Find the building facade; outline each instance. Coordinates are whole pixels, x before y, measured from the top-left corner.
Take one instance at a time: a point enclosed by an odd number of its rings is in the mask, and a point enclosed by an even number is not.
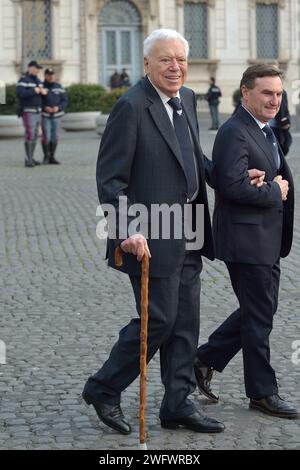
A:
[[[15,83],[29,60],[36,59],[46,66],[53,66],[64,85],[77,82],[109,84],[109,78],[114,71],[126,68],[133,84],[143,75],[143,62],[142,45],[144,37],[154,29],[162,27],[173,28],[185,35],[191,44],[188,83],[198,94],[207,91],[209,77],[214,76],[223,93],[221,111],[229,113],[232,109],[232,92],[238,88],[241,75],[248,65],[263,60],[272,61],[277,60],[285,72],[285,87],[289,94],[296,93],[295,86],[299,85],[300,73],[300,0],[89,0],[0,0],[0,80],[9,83]],[[291,101],[292,113],[294,107]]]

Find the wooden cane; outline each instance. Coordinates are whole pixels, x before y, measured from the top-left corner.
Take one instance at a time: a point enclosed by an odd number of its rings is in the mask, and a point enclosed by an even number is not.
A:
[[[141,291],[141,320],[140,343],[140,447],[143,449],[147,449],[146,442],[146,422],[145,418],[146,402],[146,391],[147,369],[147,348],[148,326],[148,295],[149,273],[149,257],[145,253],[142,260]]]
[[[149,257],[145,254],[142,259],[141,274],[141,318],[140,341],[140,398],[139,421],[139,428],[140,448],[145,450],[147,449],[146,440],[146,421],[145,417],[146,403],[146,392],[147,370],[147,348],[148,326],[148,295],[149,273]],[[117,267],[121,267],[123,263],[122,258],[122,251],[120,247],[117,247],[115,251],[115,264]]]

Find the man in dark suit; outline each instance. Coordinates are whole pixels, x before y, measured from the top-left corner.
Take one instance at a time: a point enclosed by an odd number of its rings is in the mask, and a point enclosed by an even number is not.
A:
[[[183,86],[187,72],[188,42],[174,30],[156,30],[144,42],[144,63],[146,76],[119,99],[110,116],[101,143],[97,167],[97,184],[100,202],[104,204],[111,204],[119,216],[120,197],[126,197],[125,207],[133,208],[133,204],[141,204],[150,212],[154,204],[176,205],[182,210],[187,203],[194,210],[197,204],[204,205],[204,242],[202,248],[187,250],[185,236],[176,238],[172,229],[169,239],[163,239],[161,231],[157,238],[137,233],[129,233],[124,236],[110,236],[108,243],[108,264],[115,268],[114,257],[115,249],[119,244],[123,252],[123,266],[121,270],[129,275],[139,314],[141,279],[140,262],[145,253],[150,256],[148,347],[148,361],[160,349],[161,376],[165,391],[160,411],[161,426],[172,430],[182,426],[197,432],[221,432],[224,428],[223,424],[200,414],[189,397],[196,387],[193,365],[198,343],[199,319],[200,274],[202,267],[201,255],[214,259],[214,251],[204,178],[209,178],[210,167],[200,148],[195,96],[193,92]],[[83,392],[83,399],[94,407],[101,421],[112,428],[124,434],[131,433],[131,428],[120,407],[121,394],[139,374],[139,348],[140,320],[138,316],[122,329],[108,359],[97,373],[88,379]],[[126,229],[133,220],[128,216]]]
[[[221,372],[241,348],[243,353],[245,386],[247,395],[250,399],[250,407],[271,415],[284,418],[298,418],[299,414],[296,408],[279,397],[275,373],[270,363],[269,335],[272,329],[273,317],[277,309],[280,272],[280,257],[286,257],[290,251],[293,233],[294,191],[292,175],[268,123],[277,113],[281,103],[282,91],[281,73],[276,67],[265,64],[258,64],[248,68],[243,75],[241,82],[242,105],[234,116],[223,125],[217,135],[213,151],[216,174],[215,208],[213,222],[217,258],[226,262],[233,288],[239,302],[239,308],[228,317],[210,336],[208,342],[198,348],[195,366],[195,373],[200,391],[213,401],[219,400],[209,387],[214,370]],[[259,188],[249,185],[247,170],[254,167],[265,171],[265,184]]]

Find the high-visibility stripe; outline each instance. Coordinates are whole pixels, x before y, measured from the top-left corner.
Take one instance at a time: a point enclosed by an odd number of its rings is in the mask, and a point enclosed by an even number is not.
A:
[[[54,118],[63,116],[65,114],[62,110],[61,112],[53,113],[49,114],[51,113],[42,112],[42,116],[50,118],[51,117],[53,117]]]
[[[39,85],[32,83],[20,82],[16,85],[18,86],[27,87],[31,88],[29,87],[34,87],[34,88],[38,86],[39,86]]]
[[[65,90],[61,88],[55,88],[53,89],[48,89],[51,91],[57,93],[65,93]]]
[[[27,108],[27,107],[22,111],[27,112],[40,113],[42,110],[43,109],[39,107],[35,108]]]

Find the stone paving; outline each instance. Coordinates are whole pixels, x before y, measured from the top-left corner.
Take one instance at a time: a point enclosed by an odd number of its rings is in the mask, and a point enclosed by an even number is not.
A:
[[[117,434],[99,422],[92,408],[87,408],[77,400],[87,377],[96,371],[106,358],[121,328],[134,313],[134,299],[126,276],[108,269],[104,260],[104,242],[97,239],[95,232],[97,222],[96,209],[98,204],[95,181],[95,168],[99,139],[95,132],[63,133],[57,157],[63,162],[59,167],[49,166],[30,169],[23,167],[23,148],[21,140],[0,140],[0,281],[1,289],[0,340],[6,343],[6,364],[0,364],[0,449],[138,449],[138,381],[134,382],[123,395],[122,405],[133,426],[133,433],[127,437]],[[244,391],[241,354],[238,354],[222,374],[218,374],[213,385],[221,397],[219,405],[210,404],[195,391],[194,400],[202,411],[226,423],[226,431],[219,435],[196,434],[185,430],[174,431],[162,430],[159,425],[158,412],[163,393],[160,381],[158,354],[148,367],[147,413],[148,449],[300,449],[300,421],[281,420],[250,411]],[[300,262],[300,216],[297,208],[294,247],[289,257],[282,262],[282,277],[279,306],[271,339],[272,349],[272,362],[277,372],[281,395],[300,405],[300,354],[296,357],[298,364],[292,364],[292,343],[300,338],[299,318],[300,302],[299,266]],[[217,261],[204,263],[203,278],[200,343],[205,341],[208,335],[235,307],[236,303],[223,263]],[[294,174],[296,186],[296,199],[299,208],[300,162],[298,152],[300,141],[300,135],[294,135],[294,145],[288,159]],[[215,133],[204,130],[201,134],[203,150],[210,156]],[[208,121],[203,120],[203,129],[208,128]],[[41,159],[41,149],[36,155]],[[210,190],[210,202],[214,198]]]

